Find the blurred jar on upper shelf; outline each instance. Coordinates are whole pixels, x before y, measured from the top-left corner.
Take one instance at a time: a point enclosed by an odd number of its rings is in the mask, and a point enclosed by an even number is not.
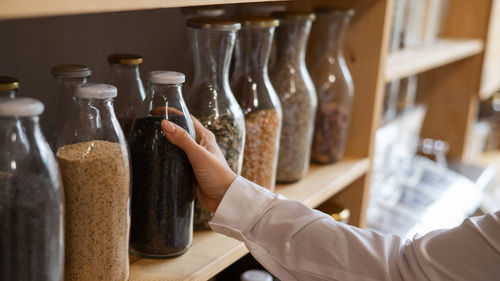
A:
[[[276,30],[276,58],[270,69],[270,78],[280,100],[283,112],[283,120],[281,132],[277,174],[277,182],[288,183],[297,181],[305,176],[309,168],[312,139],[314,127],[314,121],[317,105],[317,98],[315,89],[305,63],[305,57],[307,44],[310,33],[312,21],[316,18],[313,13],[292,12],[276,12],[271,15],[281,21]]]
[[[118,89],[118,94],[114,102],[114,105],[116,116],[125,135],[126,140],[129,141],[133,123],[137,113],[145,98],[145,91],[141,80],[139,67],[143,63],[143,59],[141,56],[133,54],[113,54],[108,56],[108,60],[110,67],[109,74],[106,83],[114,86]]]
[[[17,92],[19,88],[19,80],[16,78],[5,76],[0,76],[0,99],[5,98],[7,98],[12,99],[16,97]]]
[[[57,144],[60,140],[62,132],[66,123],[68,117],[73,114],[74,109],[73,96],[75,89],[80,86],[86,84],[92,73],[90,67],[84,65],[70,64],[66,64],[64,65],[56,65],[51,70],[53,76],[57,84],[57,90],[51,97],[46,112],[42,117],[42,128],[52,150],[56,152]]]
[[[242,176],[272,191],[275,186],[276,170],[282,114],[280,102],[275,90],[270,81],[268,74],[268,62],[271,44],[274,34],[275,27],[279,24],[278,20],[271,18],[244,17],[239,19],[242,24],[242,28],[238,33],[235,52],[235,69],[232,79],[231,86],[239,103],[245,115],[246,132]]]
[[[318,98],[318,107],[315,119],[315,127],[311,157],[312,161],[323,164],[336,162],[343,157],[347,136],[352,103],[354,95],[354,87],[351,75],[345,61],[343,50],[345,37],[351,18],[354,14],[354,10],[350,9],[345,10],[335,9],[317,9],[316,14],[316,20],[313,25],[308,53],[308,64],[312,79],[315,85]]]

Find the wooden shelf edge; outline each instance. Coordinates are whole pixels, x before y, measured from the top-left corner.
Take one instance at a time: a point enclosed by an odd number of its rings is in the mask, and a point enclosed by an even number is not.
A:
[[[483,40],[478,39],[439,39],[435,43],[416,48],[408,48],[389,54],[387,60],[385,74],[385,81],[388,82],[430,70],[476,55],[482,52],[484,48]]]
[[[488,99],[496,93],[500,91],[500,78],[494,77],[496,78],[491,77],[486,81],[484,81],[480,90],[479,97],[482,100],[486,100]]]
[[[91,0],[84,1],[76,0],[47,0],[43,1],[21,0],[2,0],[0,4],[0,20],[53,16],[81,14],[93,13],[112,12],[155,9],[160,8],[171,8],[192,6],[224,4],[247,3],[267,2],[278,1],[285,1],[283,0],[143,0],[139,1],[135,0],[115,0],[111,1]]]
[[[208,280],[249,252],[243,243],[228,237],[209,231],[202,232],[195,232],[192,246],[187,253],[176,258],[160,260],[144,259],[131,256],[130,281],[140,280],[142,281],[175,280]],[[290,199],[299,200],[311,207],[316,207],[368,172],[371,166],[370,158],[346,158],[335,164],[324,166],[312,165],[306,177],[299,182],[287,185],[278,185],[276,192],[281,194]]]

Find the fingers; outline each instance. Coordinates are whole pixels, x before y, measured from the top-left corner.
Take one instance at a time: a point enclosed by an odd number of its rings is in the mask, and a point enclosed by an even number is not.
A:
[[[214,137],[212,132],[203,126],[203,125],[198,119],[191,115],[195,129],[196,136],[196,140],[199,144],[203,139],[209,138],[207,139],[213,138],[215,141],[215,137]]]
[[[163,120],[161,124],[162,130],[168,140],[175,145],[179,147],[183,150],[189,155],[195,153],[201,149],[198,145],[184,129],[173,123],[167,120]]]

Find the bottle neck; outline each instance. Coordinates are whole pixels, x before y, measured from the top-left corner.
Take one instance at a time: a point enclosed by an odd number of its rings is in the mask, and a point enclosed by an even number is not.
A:
[[[249,74],[253,76],[266,76],[268,69],[268,64],[272,40],[274,35],[274,27],[270,28],[252,27],[247,27],[239,31],[237,41],[236,40],[235,56],[236,60],[234,78],[244,74]]]
[[[140,77],[139,65],[130,65],[114,64],[110,64],[111,74],[111,75],[115,75],[126,76],[124,77],[135,79]]]
[[[275,63],[280,64],[305,65],[305,58],[306,48],[311,28],[311,20],[299,19],[301,20],[283,20],[277,29],[276,36],[276,50],[277,50]]]
[[[17,93],[17,90],[11,90],[9,91],[0,91],[0,98],[7,98],[14,99]]]
[[[39,124],[39,116],[32,116],[30,117],[0,117],[0,141],[1,153],[7,152],[7,154],[1,156],[0,161],[2,161],[0,170],[16,170],[16,164],[13,160],[8,163],[2,163],[10,157],[27,156],[33,150],[35,146],[40,146],[43,139]],[[8,164],[8,168],[4,166]]]
[[[59,94],[62,95],[72,97],[75,89],[76,88],[87,83],[88,77],[71,78],[55,77],[56,80],[59,88]]]
[[[188,33],[193,49],[195,69],[195,75],[193,87],[196,87],[196,85],[205,84],[210,87],[219,88],[229,84],[229,77],[228,77],[230,62],[235,41],[236,33],[235,31],[212,31],[188,28]]]
[[[325,44],[320,45],[317,51],[319,53],[324,53],[329,54],[333,56],[343,56],[343,51],[344,41],[347,29],[348,28],[351,16],[346,14],[340,14],[323,15],[319,15],[315,23],[315,27],[317,28],[318,36],[324,37],[326,34],[326,40],[324,40]]]

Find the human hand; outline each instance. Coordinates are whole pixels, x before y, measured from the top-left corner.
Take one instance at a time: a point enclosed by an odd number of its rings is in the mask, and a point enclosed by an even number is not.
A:
[[[163,120],[161,124],[163,133],[170,142],[184,150],[193,168],[194,173],[199,185],[195,192],[198,199],[205,208],[210,211],[215,212],[226,191],[237,176],[229,167],[225,159],[216,142],[215,136],[207,129],[195,118],[192,117],[196,134],[196,141],[183,129],[177,125],[167,120]]]

